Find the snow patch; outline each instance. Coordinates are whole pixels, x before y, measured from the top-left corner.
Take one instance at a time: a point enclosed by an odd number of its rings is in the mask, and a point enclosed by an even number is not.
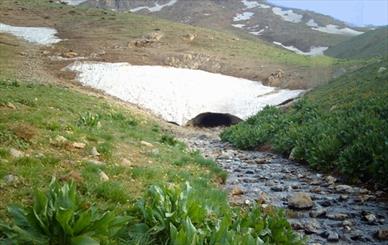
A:
[[[158,66],[133,66],[127,63],[108,63],[76,62],[66,68],[77,73],[77,79],[84,85],[99,89],[128,102],[136,104],[151,111],[166,120],[183,125],[191,119],[204,112],[223,113],[229,113],[243,119],[253,115],[267,105],[276,105],[299,95],[303,90],[281,90],[263,85],[259,82],[197,70],[184,69]]]
[[[293,10],[282,10],[281,8],[277,7],[273,7],[272,10],[274,14],[280,16],[283,20],[294,23],[298,23],[302,21],[303,16],[293,12]]]
[[[340,28],[339,26],[331,24],[329,24],[324,27],[316,26],[318,27],[314,27],[311,29],[316,30],[322,32],[333,34],[338,34],[343,35],[354,36],[359,35],[365,33],[363,32],[357,31],[347,27],[343,28]]]
[[[240,28],[241,29],[245,27],[245,24],[232,24],[233,27]]]
[[[233,19],[233,21],[237,22],[238,21],[243,21],[248,20],[254,16],[254,13],[252,12],[244,12],[241,14],[237,14]]]
[[[286,49],[294,52],[301,55],[312,56],[317,56],[324,55],[324,51],[325,51],[329,48],[327,47],[311,47],[309,52],[305,52],[300,50],[297,48],[293,46],[286,46],[279,42],[275,42],[275,40],[273,43]]]
[[[318,25],[315,21],[314,19],[310,19],[306,24],[307,26],[314,27],[318,27]]]
[[[157,2],[155,3],[153,7],[143,6],[132,9],[129,10],[132,12],[137,12],[143,10],[147,10],[151,12],[157,12],[161,11],[164,7],[167,7],[172,6],[177,3],[178,0],[170,0],[170,1],[164,4],[160,4]]]
[[[61,2],[67,3],[69,5],[75,6],[87,1],[88,0],[62,0]]]
[[[19,27],[0,23],[0,34],[1,32],[6,33],[8,33],[32,43],[44,45],[48,45],[60,42],[61,40],[56,36],[57,32],[56,30],[52,28],[42,27]]]
[[[254,31],[250,32],[252,34],[257,36],[262,34],[265,30],[266,29],[262,29],[258,31]]]
[[[270,8],[270,6],[265,4],[260,4],[259,2],[255,1],[242,0],[242,3],[245,5],[246,9],[250,9],[258,7],[261,8]]]

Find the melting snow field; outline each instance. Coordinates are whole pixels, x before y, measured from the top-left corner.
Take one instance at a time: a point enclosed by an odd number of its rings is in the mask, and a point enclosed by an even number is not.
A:
[[[259,2],[255,1],[242,0],[242,3],[245,5],[246,9],[250,9],[258,7],[263,8],[270,8],[270,6],[265,4],[260,4]]]
[[[300,50],[297,48],[293,46],[286,46],[279,42],[275,42],[275,40],[273,43],[284,48],[294,52],[298,54],[309,56],[315,56],[324,55],[324,51],[325,51],[329,48],[327,47],[311,47],[309,52],[305,52]]]
[[[44,27],[18,27],[0,23],[0,33],[7,33],[23,39],[29,42],[44,45],[48,45],[60,42],[61,40],[56,36],[57,32],[55,29]]]
[[[62,2],[64,2],[70,5],[75,6],[87,1],[88,0],[62,0]]]
[[[237,14],[233,19],[233,21],[238,22],[236,21],[241,21],[248,20],[254,16],[254,13],[252,12],[244,12],[241,14]]]
[[[273,7],[272,10],[274,14],[280,16],[283,20],[294,23],[298,23],[302,21],[303,16],[293,12],[293,10],[282,10],[281,8],[277,7]]]
[[[363,32],[357,31],[347,27],[345,28],[340,28],[339,26],[331,24],[328,25],[324,27],[316,26],[318,27],[314,27],[311,29],[316,30],[322,32],[333,34],[336,34],[354,36],[359,35],[365,33]]]
[[[150,110],[167,121],[175,122],[182,126],[192,119],[203,112],[224,113],[229,113],[243,119],[253,115],[267,105],[276,105],[299,95],[303,90],[276,90],[276,88],[265,86],[258,82],[224,75],[211,73],[199,70],[182,69],[178,68],[155,66],[133,66],[127,63],[106,63],[76,62],[66,68],[77,73],[77,79],[84,85],[99,89],[111,95]]]
[[[177,3],[178,0],[170,0],[170,1],[164,4],[159,4],[157,1],[153,7],[143,6],[135,8],[130,10],[132,12],[137,12],[143,10],[147,10],[151,12],[157,12],[161,11],[164,7],[172,6]]]

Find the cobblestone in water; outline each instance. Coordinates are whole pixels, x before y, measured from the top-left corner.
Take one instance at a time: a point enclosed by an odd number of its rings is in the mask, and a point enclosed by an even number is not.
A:
[[[288,218],[294,229],[308,237],[309,244],[387,244],[387,241],[378,240],[377,232],[387,228],[388,210],[388,204],[383,201],[379,201],[375,194],[365,189],[346,185],[337,182],[336,178],[317,173],[304,166],[271,153],[251,151],[243,151],[235,149],[228,144],[222,142],[218,139],[202,135],[182,139],[193,149],[198,150],[205,156],[213,159],[229,173],[225,186],[226,190],[230,193],[237,189],[242,191],[241,195],[230,195],[230,201],[239,204],[257,202],[268,204],[288,210]],[[303,192],[309,194],[313,202],[313,207],[308,210],[289,210],[287,200],[294,192]]]

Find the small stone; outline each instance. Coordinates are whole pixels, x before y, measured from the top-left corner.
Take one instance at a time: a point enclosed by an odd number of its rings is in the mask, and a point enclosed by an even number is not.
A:
[[[316,185],[314,186],[319,185],[322,183],[318,180],[314,180],[309,184],[312,185]]]
[[[19,178],[17,176],[9,174],[9,175],[4,176],[3,180],[8,184],[14,184],[18,182],[19,180]]]
[[[56,135],[55,142],[55,143],[60,144],[66,143],[68,141],[64,136],[58,135],[57,137]]]
[[[328,175],[330,176],[328,176],[324,179],[330,184],[334,184],[337,180],[335,177]]]
[[[100,156],[100,154],[97,150],[96,147],[93,147],[91,150],[91,155],[96,157],[99,156]]]
[[[324,207],[328,207],[332,205],[332,202],[329,200],[324,200],[318,203],[320,204],[320,205]]]
[[[350,235],[351,239],[354,240],[358,240],[362,238],[362,232],[359,230],[354,230]]]
[[[339,237],[338,233],[331,231],[328,232],[327,240],[330,242],[335,242],[339,241]]]
[[[272,185],[271,190],[276,192],[280,192],[284,190],[283,186],[277,185],[278,186],[273,186]]]
[[[312,208],[313,204],[313,202],[309,194],[301,192],[296,192],[298,193],[294,193],[289,199],[288,197],[288,207],[294,209],[308,209]]]
[[[68,51],[70,52],[66,52],[62,54],[62,57],[67,58],[74,58],[78,56],[78,53],[77,53],[73,51]]]
[[[352,226],[353,225],[351,221],[349,220],[344,220],[342,223],[343,226]]]
[[[386,229],[381,229],[377,231],[376,236],[379,240],[383,240],[384,241],[388,240],[388,228],[384,228]]]
[[[109,178],[106,173],[105,173],[102,171],[100,171],[99,174],[100,180],[104,182],[109,180]]]
[[[309,213],[310,217],[315,218],[322,218],[326,216],[326,212],[328,212],[324,209],[319,209],[315,211],[312,211]]]
[[[309,222],[304,225],[304,229],[306,234],[321,234],[322,232],[320,224],[316,222]]]
[[[145,141],[141,141],[140,144],[147,147],[153,147],[153,144],[150,143]]]
[[[97,160],[92,159],[87,161],[87,162],[91,164],[98,165],[98,166],[105,165],[105,163]]]
[[[339,220],[341,221],[347,219],[349,216],[347,214],[341,213],[336,213],[332,214],[327,214],[326,217],[333,220]]]
[[[78,149],[84,149],[86,145],[87,144],[79,142],[75,142],[71,145],[75,148]]]
[[[238,187],[234,187],[231,192],[232,195],[235,196],[244,194],[243,190],[242,189]]]
[[[6,104],[8,108],[12,109],[16,109],[16,107],[13,103],[9,102]]]
[[[125,158],[124,157],[121,161],[121,165],[129,167],[132,166],[132,162],[129,160]]]
[[[294,230],[299,230],[303,229],[303,225],[299,222],[295,221],[297,222],[291,222],[291,225]]]
[[[339,197],[339,201],[342,201],[340,202],[345,201],[349,199],[349,196],[347,195],[340,195]]]
[[[377,222],[377,218],[374,214],[370,213],[363,216],[364,220],[368,222],[368,224],[375,224]]]
[[[23,152],[13,148],[11,148],[9,152],[10,152],[10,155],[14,158],[20,158],[25,156],[25,154]]]
[[[336,191],[343,193],[353,193],[353,188],[351,186],[347,185],[337,185],[335,188]]]

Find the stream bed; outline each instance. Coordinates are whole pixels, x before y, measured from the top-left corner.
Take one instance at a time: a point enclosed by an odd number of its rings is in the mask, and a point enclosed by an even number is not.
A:
[[[263,205],[270,205],[286,209],[288,219],[294,229],[299,233],[308,236],[308,244],[388,244],[387,240],[380,240],[387,235],[388,202],[381,200],[384,195],[382,191],[373,192],[366,189],[342,184],[334,177],[317,173],[305,166],[271,153],[263,152],[238,150],[226,143],[221,142],[214,132],[211,136],[203,134],[182,138],[192,150],[198,150],[206,157],[213,159],[229,173],[225,186],[232,203],[247,204],[259,201]],[[291,196],[301,192],[310,197],[311,206],[304,209],[295,209],[289,202]],[[301,204],[306,204],[302,197]]]

